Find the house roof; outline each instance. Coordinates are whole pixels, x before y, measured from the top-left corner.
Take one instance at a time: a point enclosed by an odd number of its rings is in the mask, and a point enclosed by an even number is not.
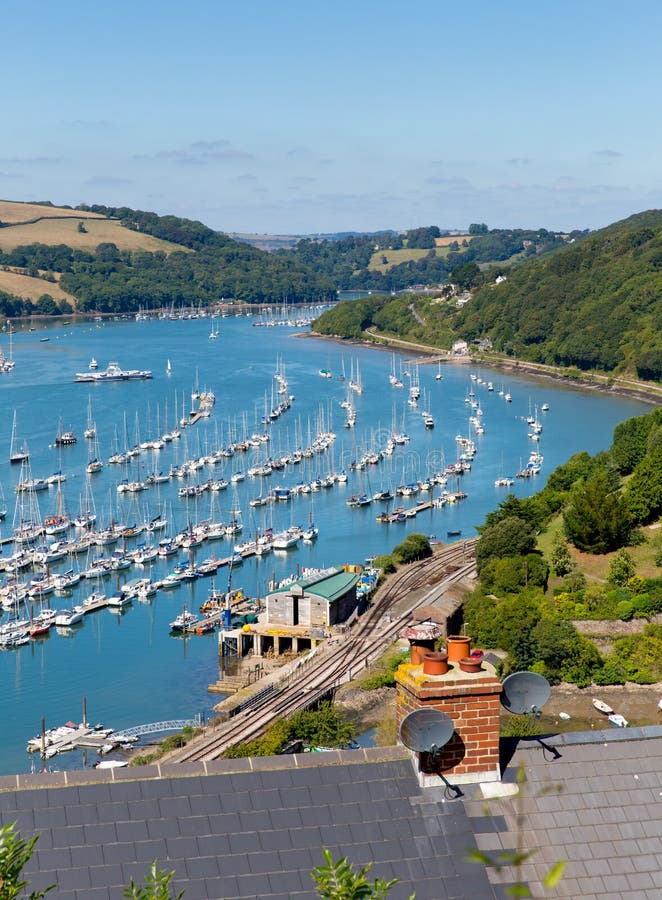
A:
[[[519,765],[527,777],[522,802],[525,849],[540,848],[522,867],[521,876],[536,897],[543,896],[542,878],[556,861],[565,861],[564,875],[552,896],[605,900],[626,897],[630,900],[658,900],[662,893],[662,725],[562,735],[542,741],[520,741],[503,780],[514,783]],[[517,847],[517,805],[515,799],[487,800],[490,816],[486,816],[486,801],[479,797],[464,804],[468,814],[476,817],[473,828],[480,850],[490,853]],[[496,883],[503,877],[492,869],[489,878]],[[512,878],[512,872],[503,875]]]
[[[370,877],[401,878],[389,900],[409,897],[415,889],[418,900],[497,897],[482,867],[463,860],[475,844],[468,819],[461,804],[443,802],[442,793],[420,789],[410,760],[401,748],[373,748],[366,750],[109,770],[0,778],[0,822],[16,821],[24,838],[40,832],[35,852],[25,871],[34,890],[57,882],[53,897],[72,900],[115,900],[132,879],[142,883],[154,859],[162,869],[175,870],[174,889],[186,888],[185,900],[251,898],[266,900],[311,900],[316,897],[310,871],[323,861],[321,848],[329,848],[336,859],[345,854],[355,866],[374,862]]]
[[[331,574],[315,579],[303,578],[293,582],[282,588],[270,592],[267,596],[291,590],[295,585],[303,588],[305,593],[320,596],[330,604],[345,595],[358,581],[361,575],[340,570],[337,570]]]
[[[555,736],[539,741],[520,741],[514,750],[505,745],[503,789],[514,788],[520,764],[527,777],[520,806],[514,797],[486,800],[480,786],[465,786],[460,800],[442,787],[420,789],[407,751],[397,747],[119,769],[0,777],[0,824],[16,821],[23,837],[41,834],[26,872],[34,890],[58,882],[52,896],[66,900],[118,900],[131,878],[142,882],[153,860],[162,868],[175,871],[175,889],[186,888],[185,900],[258,900],[314,900],[310,870],[322,861],[322,847],[358,866],[374,862],[371,877],[401,878],[388,900],[403,900],[416,890],[417,900],[473,897],[477,900],[503,900],[515,873],[465,862],[474,846],[490,854],[518,847],[517,815],[521,814],[524,849],[539,848],[524,864],[520,873],[535,897],[543,897],[542,877],[557,860],[566,861],[565,873],[552,896],[598,900],[658,900],[662,893],[662,725]]]

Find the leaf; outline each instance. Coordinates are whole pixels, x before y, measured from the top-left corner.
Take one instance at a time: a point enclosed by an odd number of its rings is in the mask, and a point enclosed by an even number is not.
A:
[[[543,879],[543,885],[547,888],[555,888],[562,878],[565,866],[565,861],[558,861],[549,871]]]
[[[531,897],[532,895],[530,890],[528,886],[524,884],[520,883],[507,888],[507,893],[512,896],[519,897]]]
[[[477,850],[473,850],[465,859],[465,861],[470,862],[481,864],[486,866],[490,866],[494,865],[493,859],[487,854]]]

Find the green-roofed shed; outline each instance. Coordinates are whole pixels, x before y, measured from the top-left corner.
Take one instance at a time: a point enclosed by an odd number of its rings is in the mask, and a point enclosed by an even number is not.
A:
[[[311,626],[334,625],[345,621],[356,610],[357,602],[356,586],[360,576],[356,573],[337,568],[332,568],[291,582],[268,593],[266,597],[267,621],[269,625],[307,625]]]

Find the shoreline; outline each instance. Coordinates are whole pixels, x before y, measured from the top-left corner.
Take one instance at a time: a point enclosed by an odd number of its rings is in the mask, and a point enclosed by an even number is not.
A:
[[[311,331],[297,333],[294,337],[311,337],[336,343],[362,346],[384,351],[405,350],[415,357],[423,358],[422,364],[436,364],[440,362],[445,365],[481,365],[515,374],[521,373],[531,377],[592,391],[596,391],[637,400],[656,406],[662,405],[662,385],[633,381],[625,383],[609,375],[595,374],[576,374],[574,370],[525,361],[481,355],[452,356],[448,351],[399,339],[386,337],[357,339],[331,335],[323,335]]]

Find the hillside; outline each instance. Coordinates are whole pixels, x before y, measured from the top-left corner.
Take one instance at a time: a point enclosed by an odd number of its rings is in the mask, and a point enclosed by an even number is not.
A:
[[[76,299],[69,293],[61,288],[56,277],[51,283],[42,277],[31,276],[21,272],[0,270],[0,290],[17,297],[27,298],[34,302],[38,301],[43,295],[48,294],[55,300],[65,300],[73,306]]]
[[[457,264],[448,277],[462,290],[473,290],[473,296],[460,308],[447,289],[436,297],[412,296],[375,296],[347,304],[339,304],[316,321],[313,328],[320,333],[358,339],[368,328],[376,333],[449,349],[454,339],[462,338],[472,343],[489,337],[496,351],[521,360],[638,377],[650,381],[662,381],[662,210],[650,210],[558,246],[506,269],[498,265],[484,271],[476,261]],[[495,284],[495,272],[507,270],[507,279]],[[473,238],[472,250],[480,238]]]
[[[112,242],[121,250],[144,250],[150,252],[163,251],[167,253],[183,248],[174,243],[162,240],[129,228],[124,223],[95,212],[30,203],[0,201],[0,250],[12,250],[18,246],[40,243],[49,245],[65,244],[69,247],[93,251],[99,243]]]
[[[544,255],[565,244],[566,237],[545,230],[499,229],[488,230],[484,225],[471,227],[482,229],[469,235],[442,235],[438,226],[421,227],[400,234],[390,231],[372,235],[348,236],[340,240],[302,239],[293,252],[300,261],[333,279],[338,289],[345,290],[357,289],[389,292],[409,289],[418,285],[434,288],[451,280],[451,273],[460,266],[471,263],[479,267],[494,265],[504,267],[515,259]]]
[[[662,210],[651,210],[630,217],[580,239],[545,259],[529,261],[509,271],[507,280],[499,285],[487,284],[477,290],[472,300],[454,317],[453,330],[468,340],[490,336],[496,349],[533,361],[614,372],[635,371],[640,378],[662,380]]]
[[[274,302],[319,302],[335,298],[334,284],[326,275],[318,274],[291,255],[267,253],[238,242],[195,221],[130,209],[99,206],[82,206],[75,210],[47,204],[0,203],[0,315],[15,317],[36,312],[49,314],[68,313],[73,305],[78,311],[124,312],[175,305],[207,305],[231,298],[249,303]]]

